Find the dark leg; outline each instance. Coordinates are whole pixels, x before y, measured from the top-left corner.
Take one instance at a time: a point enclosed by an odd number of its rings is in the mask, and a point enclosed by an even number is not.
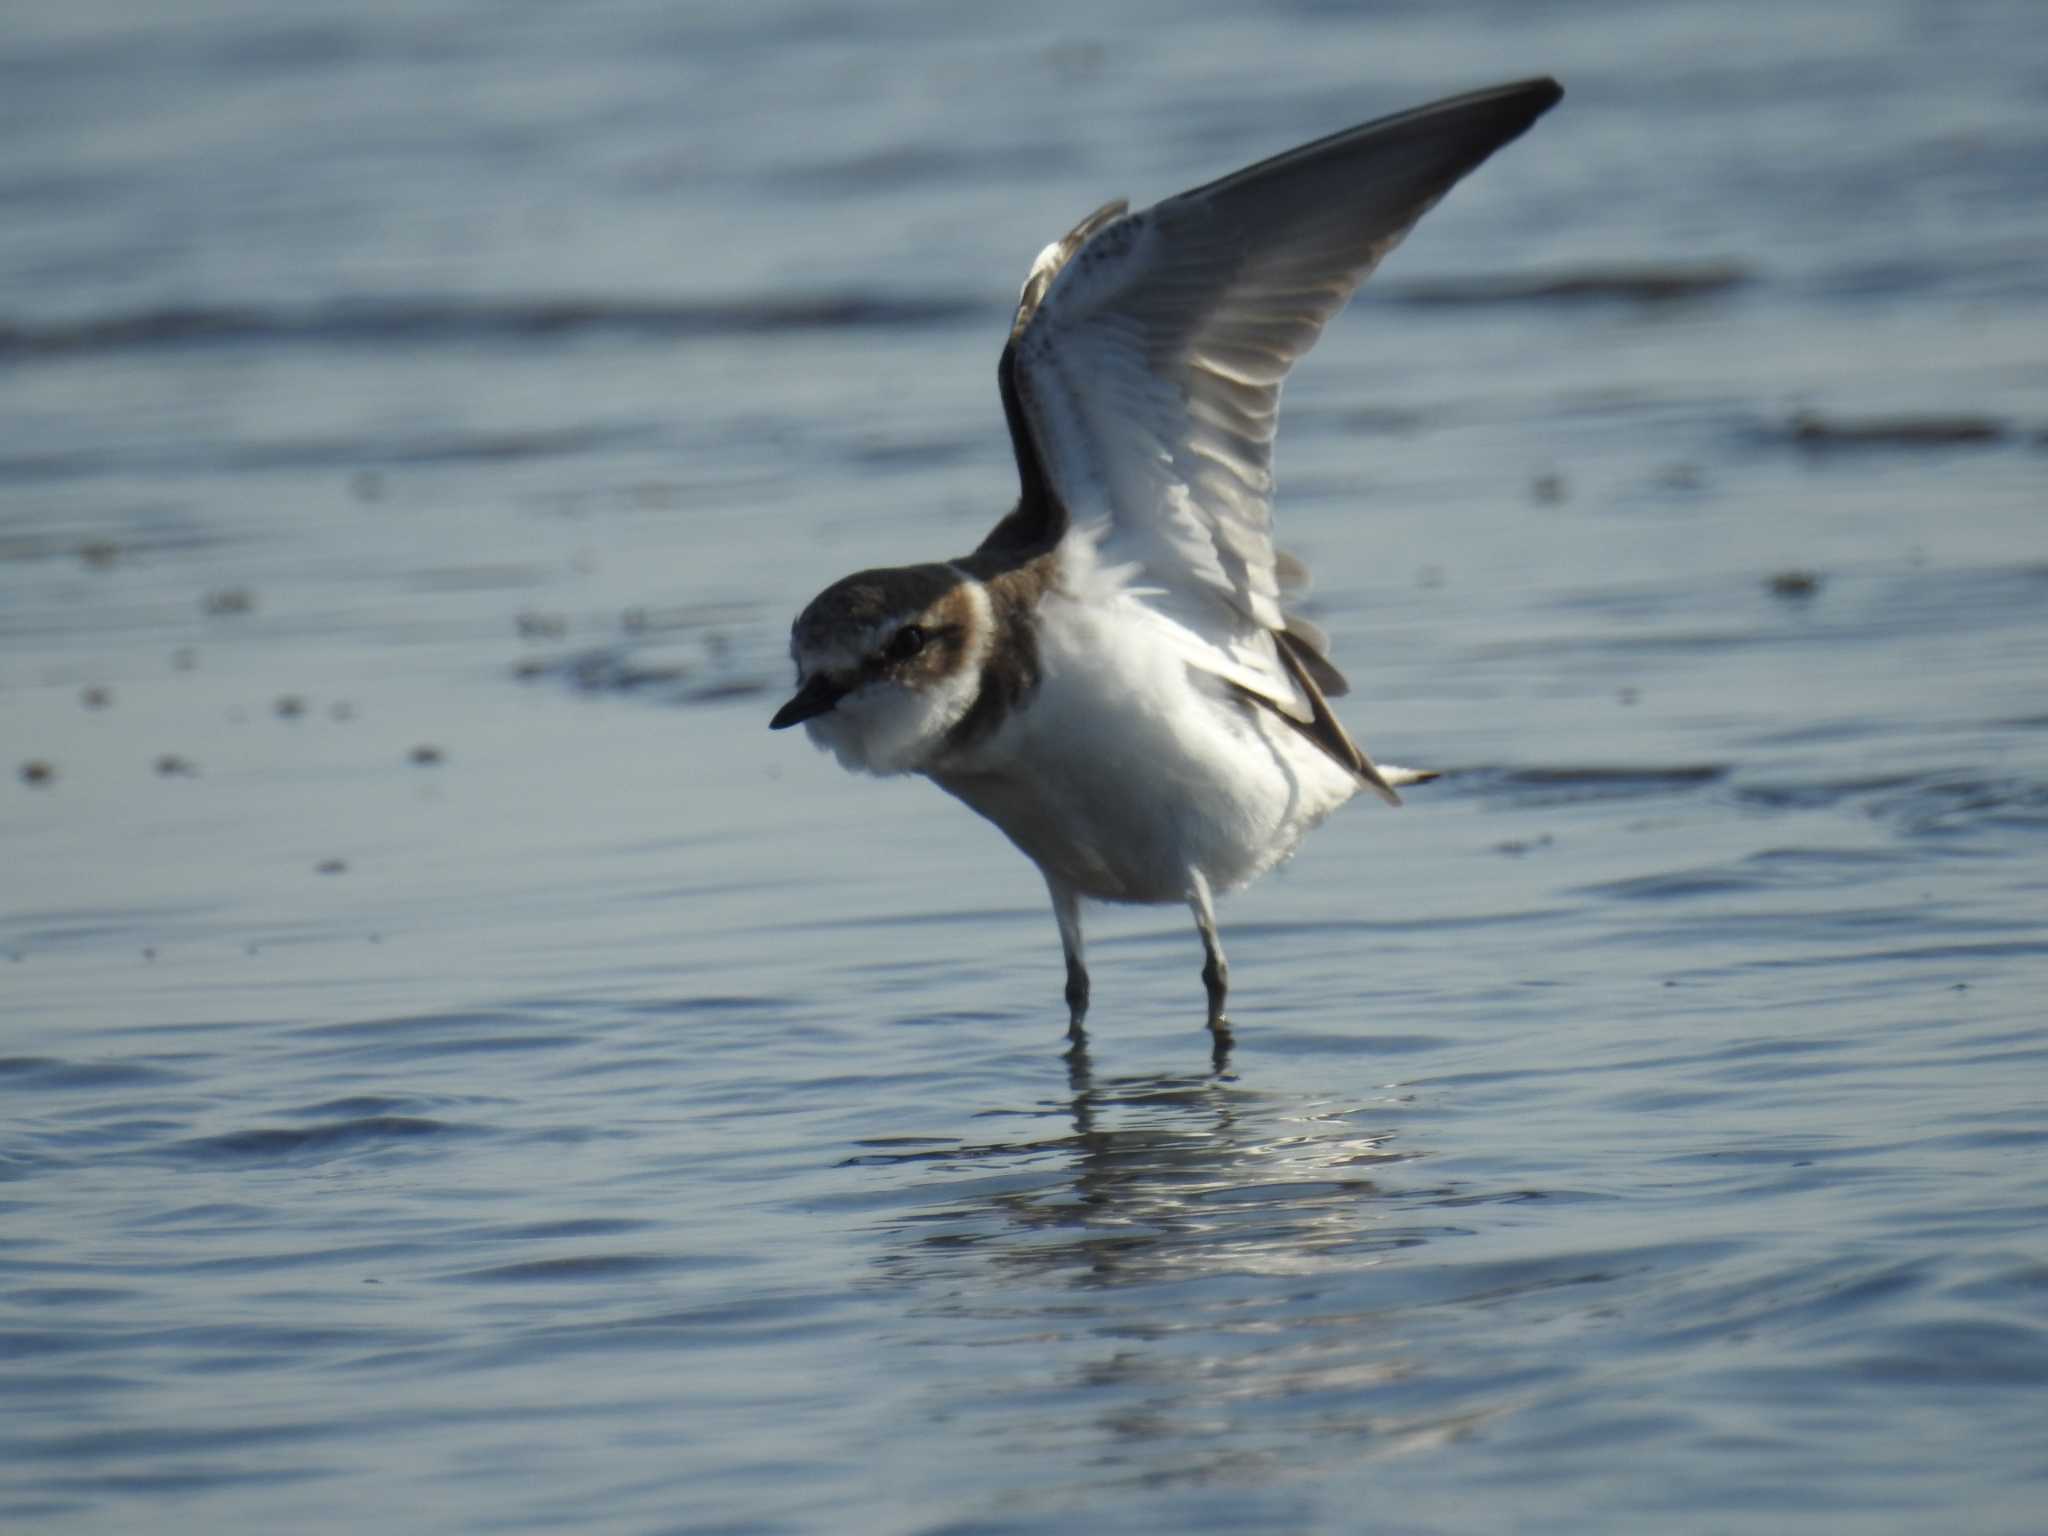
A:
[[[1231,1052],[1234,1045],[1234,1037],[1226,1022],[1218,1021],[1210,1025],[1212,1040],[1212,1072],[1221,1077],[1228,1069]]]
[[[1203,942],[1206,958],[1202,975],[1209,1002],[1209,1028],[1227,1038],[1227,1023],[1224,1012],[1228,988],[1228,964],[1218,938],[1214,911],[1209,884],[1200,870],[1191,870],[1187,899]]]
[[[1047,873],[1046,880],[1061,938],[1066,967],[1065,999],[1070,1011],[1070,1034],[1078,1040],[1089,1001],[1090,983],[1084,960],[1084,948],[1077,893]]]

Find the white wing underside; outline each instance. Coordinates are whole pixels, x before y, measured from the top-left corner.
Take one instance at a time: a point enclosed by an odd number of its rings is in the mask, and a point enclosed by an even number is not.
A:
[[[1257,292],[1232,293],[1241,312],[1217,316],[1224,323],[1191,335],[1172,258],[1154,210],[1119,220],[1098,235],[1062,273],[1017,349],[1019,393],[1039,438],[1048,476],[1075,520],[1074,534],[1093,537],[1101,568],[1127,568],[1154,607],[1202,642],[1190,662],[1260,694],[1306,723],[1311,707],[1280,661],[1271,632],[1288,627],[1282,598],[1305,585],[1307,573],[1292,561],[1284,568],[1272,542],[1272,447],[1281,381],[1299,348],[1284,350],[1263,333]],[[1348,286],[1327,305],[1333,312],[1348,294]]]
[[[1189,632],[1192,664],[1256,693],[1304,724],[1315,707],[1275,635],[1288,630],[1320,662],[1328,647],[1317,630],[1283,611],[1283,600],[1306,585],[1307,571],[1272,545],[1273,447],[1282,381],[1357,287],[1443,192],[1556,101],[1555,84],[1535,80],[1453,99],[1330,137],[1131,215],[1105,208],[1034,263],[1014,336],[1016,392],[1050,486],[1074,519],[1068,535],[1096,538],[1099,567],[1129,566],[1154,608]],[[1342,693],[1344,681],[1332,668],[1310,664],[1324,694]]]

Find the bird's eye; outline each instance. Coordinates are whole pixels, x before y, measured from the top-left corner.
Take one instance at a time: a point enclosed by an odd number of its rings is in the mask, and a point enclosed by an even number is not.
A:
[[[885,654],[888,659],[896,661],[906,660],[918,654],[924,647],[927,637],[925,631],[914,625],[906,625],[894,633],[886,648]]]

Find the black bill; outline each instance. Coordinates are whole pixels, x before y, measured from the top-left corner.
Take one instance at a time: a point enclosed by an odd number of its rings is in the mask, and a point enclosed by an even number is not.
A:
[[[830,711],[846,692],[823,673],[817,673],[805,682],[796,694],[779,709],[770,721],[770,729],[781,730]]]

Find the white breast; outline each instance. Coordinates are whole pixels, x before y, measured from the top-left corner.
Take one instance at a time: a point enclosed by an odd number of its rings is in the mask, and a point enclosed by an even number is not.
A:
[[[936,777],[939,783],[1003,829],[1024,853],[1086,895],[1111,901],[1166,902],[1184,899],[1194,867],[1219,891],[1242,885],[1287,857],[1308,830],[1354,793],[1359,782],[1283,721],[1234,697],[1228,685],[1190,669],[1189,658],[1207,645],[1131,593],[1050,593],[1039,610],[1040,682],[1036,694],[973,754]]]

